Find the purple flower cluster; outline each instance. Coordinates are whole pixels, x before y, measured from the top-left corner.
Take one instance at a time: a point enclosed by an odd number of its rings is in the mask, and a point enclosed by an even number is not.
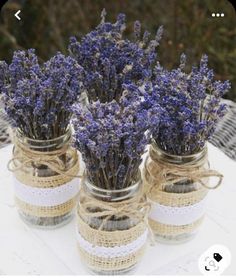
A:
[[[107,189],[121,189],[129,186],[137,177],[142,155],[145,149],[145,146],[149,143],[150,135],[149,129],[153,126],[159,123],[160,106],[156,104],[151,108],[148,99],[138,97],[142,94],[136,85],[128,85],[125,90],[123,95],[118,102],[114,100],[108,103],[101,103],[100,101],[92,102],[85,106],[81,104],[76,104],[73,109],[75,116],[73,120],[75,131],[75,145],[81,153],[86,166],[88,177],[96,186]]]
[[[42,140],[55,138],[65,133],[71,117],[71,107],[78,97],[82,88],[81,82],[83,75],[83,70],[72,57],[66,57],[60,53],[58,53],[43,65],[39,65],[35,50],[31,49],[27,51],[15,51],[12,62],[9,66],[4,62],[0,62],[0,87],[7,114],[13,120],[14,126],[20,129],[24,135],[33,139],[42,139]]]
[[[159,28],[155,38],[151,40],[149,32],[145,31],[142,36],[140,21],[134,22],[134,40],[132,41],[123,38],[123,33],[126,28],[124,14],[119,14],[115,23],[105,22],[105,11],[102,11],[102,22],[92,31],[82,38],[81,43],[74,37],[70,38],[69,50],[71,54],[85,70],[86,74],[84,84],[89,101],[94,101],[99,100],[102,102],[112,101],[114,99],[118,101],[122,94],[124,84],[134,83],[140,86],[150,79],[152,72],[152,66],[156,60],[156,49],[162,36],[162,27]]]
[[[226,113],[226,105],[220,103],[221,97],[230,89],[230,85],[229,81],[222,82],[220,81],[214,81],[214,75],[212,70],[208,69],[208,57],[203,54],[199,67],[192,67],[191,72],[187,73],[184,70],[186,57],[182,54],[179,68],[170,71],[163,69],[158,63],[154,70],[153,85],[150,97],[154,103],[158,102],[165,111],[162,115],[159,127],[152,130],[153,137],[157,144],[164,150],[172,154],[181,155],[193,154],[201,150],[205,143],[213,133],[217,122]]]

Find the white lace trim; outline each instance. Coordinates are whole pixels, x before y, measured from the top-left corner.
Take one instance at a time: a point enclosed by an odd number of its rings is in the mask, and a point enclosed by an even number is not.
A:
[[[65,203],[77,195],[79,191],[79,179],[75,178],[69,182],[60,186],[53,188],[39,188],[28,186],[20,182],[15,178],[13,178],[14,180],[14,188],[16,197],[22,201],[29,204],[37,206],[56,206]]]
[[[146,242],[148,234],[148,230],[146,229],[142,235],[132,242],[126,245],[117,246],[113,247],[109,247],[95,246],[91,243],[86,240],[81,236],[79,232],[77,232],[77,237],[80,247],[88,253],[95,256],[99,257],[108,258],[123,257],[129,255],[138,251]]]
[[[178,225],[176,226],[186,225],[194,222],[201,218],[204,214],[206,209],[206,198],[207,200],[206,196],[204,199],[199,202],[192,205],[181,207],[175,207],[165,206],[155,202],[152,202],[152,208],[148,217],[155,221],[168,225]]]

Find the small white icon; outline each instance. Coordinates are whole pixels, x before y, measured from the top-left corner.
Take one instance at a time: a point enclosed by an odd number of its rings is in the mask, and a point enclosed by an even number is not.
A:
[[[212,17],[224,17],[224,13],[212,13]]]
[[[213,246],[209,248],[203,253],[199,259],[199,266],[200,272],[204,275],[219,275],[223,273],[226,268],[230,265],[231,259],[231,255],[229,250],[226,246],[220,245],[213,245]]]
[[[21,19],[19,16],[19,15],[21,11],[22,10],[18,10],[14,15],[18,20],[22,20]]]

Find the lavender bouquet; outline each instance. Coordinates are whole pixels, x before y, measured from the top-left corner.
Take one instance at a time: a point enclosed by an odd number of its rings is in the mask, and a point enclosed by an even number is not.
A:
[[[154,140],[151,145],[148,157],[145,164],[144,175],[149,186],[148,197],[162,212],[158,215],[150,214],[150,224],[154,233],[160,241],[178,243],[191,239],[195,235],[203,220],[205,209],[205,198],[209,190],[217,188],[221,183],[223,177],[218,171],[211,169],[208,160],[206,142],[213,133],[217,122],[225,113],[226,109],[225,105],[220,103],[221,97],[230,87],[230,82],[214,81],[214,76],[213,71],[208,69],[207,62],[207,56],[203,54],[199,67],[192,67],[191,71],[187,73],[184,69],[186,60],[185,55],[182,55],[179,67],[170,71],[162,68],[159,64],[154,68],[152,84],[146,85],[152,88],[150,96],[152,102],[158,102],[165,111],[160,120],[160,124],[158,128],[153,127],[152,134]],[[195,208],[201,206],[201,210],[196,213]]]
[[[73,214],[73,209],[76,205],[77,195],[79,187],[75,188],[70,184],[73,178],[79,172],[79,162],[76,150],[70,146],[71,134],[68,127],[72,113],[71,107],[76,100],[82,88],[81,81],[83,73],[82,69],[73,58],[58,53],[48,61],[40,66],[34,50],[31,49],[27,51],[15,51],[12,62],[9,66],[5,62],[1,62],[0,67],[1,90],[6,112],[9,117],[13,121],[13,125],[17,130],[14,145],[12,158],[8,164],[8,168],[13,172],[17,182],[15,193],[16,204],[21,218],[28,224],[40,227],[56,227],[64,224],[70,220]],[[36,186],[37,188],[32,196],[32,191]],[[60,197],[64,193],[66,197]],[[61,200],[65,200],[63,204]]]
[[[220,81],[214,81],[214,77],[213,70],[208,69],[207,63],[208,59],[206,55],[202,56],[199,67],[193,67],[189,74],[184,71],[186,57],[182,54],[179,68],[169,71],[163,68],[158,63],[154,70],[153,87],[151,98],[153,102],[158,102],[166,112],[162,117],[159,127],[152,130],[153,137],[159,147],[170,154],[181,155],[193,154],[199,152],[213,133],[217,122],[223,117],[226,111],[226,105],[220,103],[221,97],[230,89],[230,85],[229,81],[222,82]]]
[[[77,99],[82,87],[81,81],[83,73],[82,69],[73,58],[64,56],[60,53],[58,53],[43,65],[39,65],[35,50],[31,49],[27,51],[15,51],[12,62],[9,66],[4,61],[0,62],[0,88],[7,115],[13,120],[14,127],[19,128],[24,136],[35,139],[45,140],[55,138],[65,133],[69,123],[71,115],[71,106]]]
[[[76,104],[73,109],[75,116],[73,120],[75,131],[75,144],[81,153],[87,169],[87,174],[90,181],[98,187],[111,190],[114,189],[122,189],[128,187],[133,181],[137,180],[138,171],[141,161],[141,157],[150,138],[150,134],[149,129],[154,126],[158,126],[159,122],[159,116],[161,109],[157,104],[152,106],[148,97],[138,98],[141,93],[136,85],[126,85],[124,92],[118,103],[115,99],[109,103],[102,103],[98,100],[85,106],[81,104]]]
[[[150,138],[149,129],[154,125],[159,125],[159,105],[150,106],[149,98],[134,84],[123,84],[123,92],[119,101],[113,100],[104,104],[99,100],[84,105],[78,102],[73,108],[75,116],[73,121],[75,132],[75,145],[81,153],[86,166],[86,173],[79,197],[79,204],[77,212],[79,226],[78,233],[96,249],[98,244],[96,240],[101,238],[99,247],[109,250],[126,244],[128,239],[137,240],[146,230],[145,219],[149,210],[145,195],[141,189],[141,179],[139,168],[141,161],[141,157]],[[89,254],[89,260],[83,251],[80,254],[87,266],[97,274],[115,274],[126,273],[137,264],[140,259],[140,251],[144,250],[145,244],[137,250],[132,252],[132,258],[126,263],[127,254],[119,255],[114,258],[104,256]],[[82,250],[81,240],[78,240],[79,250]],[[93,236],[88,236],[92,230]],[[119,243],[116,242],[119,237]],[[91,265],[91,257],[93,262]]]
[[[132,41],[123,38],[123,33],[126,28],[124,14],[119,14],[115,23],[105,22],[105,9],[102,13],[102,21],[94,30],[86,35],[79,43],[75,37],[70,38],[69,50],[71,54],[85,70],[86,74],[84,84],[89,101],[94,101],[99,100],[102,102],[112,101],[114,99],[118,101],[123,91],[122,84],[134,83],[140,86],[150,79],[153,65],[156,60],[156,48],[159,44],[162,33],[162,27],[159,28],[154,39],[150,40],[150,34],[146,30],[142,36],[140,21],[134,22],[134,40]]]

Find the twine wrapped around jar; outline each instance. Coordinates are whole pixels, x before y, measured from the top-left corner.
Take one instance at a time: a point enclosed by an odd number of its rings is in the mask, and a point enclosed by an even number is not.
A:
[[[145,161],[143,177],[148,198],[152,203],[152,208],[149,217],[149,222],[153,232],[157,235],[169,238],[169,239],[183,235],[188,235],[195,231],[199,227],[202,222],[205,212],[206,196],[209,190],[217,188],[222,182],[223,175],[216,171],[209,169],[209,164],[207,158],[207,148],[205,148],[198,154],[187,156],[177,156],[168,154],[160,150],[154,142],[150,147],[149,151],[149,155]],[[212,186],[209,185],[209,177],[214,177],[218,179],[216,183]]]
[[[8,164],[8,169],[14,173],[14,182],[15,198],[16,204],[20,212],[22,213],[36,218],[58,218],[71,212],[76,205],[78,196],[79,186],[78,180],[74,178],[82,176],[77,175],[80,167],[77,151],[70,146],[71,133],[64,144],[47,145],[43,146],[43,152],[40,148],[38,141],[31,140],[30,144],[22,137],[18,134],[14,139],[13,157]],[[40,219],[40,223],[43,221]]]
[[[86,192],[82,185],[80,192],[79,203],[77,214],[78,216],[78,245],[81,258],[89,268],[98,273],[105,274],[107,270],[111,274],[116,274],[128,269],[131,268],[138,263],[143,255],[147,241],[148,231],[148,215],[150,208],[150,204],[147,203],[146,198],[142,191],[140,191],[129,199],[114,202],[110,202],[99,200]],[[119,224],[119,219],[128,219],[131,225],[111,225],[109,221],[118,222]]]

